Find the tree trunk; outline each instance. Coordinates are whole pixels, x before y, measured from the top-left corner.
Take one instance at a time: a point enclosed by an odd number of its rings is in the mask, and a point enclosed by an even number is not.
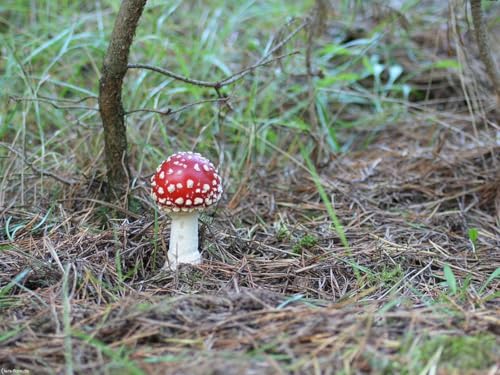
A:
[[[115,199],[121,196],[127,191],[130,174],[128,163],[126,130],[124,119],[124,112],[121,95],[123,79],[127,71],[129,53],[137,25],[147,0],[123,0],[117,16],[109,45],[104,60],[99,89],[99,108],[104,130],[105,154],[109,191],[108,199]]]
[[[471,9],[472,19],[474,26],[477,43],[479,51],[480,58],[485,66],[486,70],[496,94],[497,105],[500,105],[500,80],[494,60],[491,54],[491,46],[488,40],[488,36],[485,23],[482,12],[481,4],[481,0],[471,0]]]

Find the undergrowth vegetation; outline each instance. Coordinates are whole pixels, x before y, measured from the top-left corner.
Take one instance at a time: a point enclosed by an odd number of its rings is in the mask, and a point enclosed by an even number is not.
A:
[[[254,69],[242,79],[219,90],[197,86],[142,69],[129,69],[123,89],[132,180],[128,200],[110,203],[104,199],[105,179],[102,128],[96,101],[102,61],[120,2],[116,0],[99,0],[92,2],[3,0],[0,7],[0,368],[43,373],[273,374],[296,373],[355,374],[465,374],[494,373],[499,370],[500,200],[500,131],[493,89],[478,58],[466,6],[461,0],[372,2],[354,1],[212,1],[148,0],[132,46],[130,63],[154,65],[196,80],[215,82],[248,68],[284,39],[291,39],[272,55],[273,62]],[[164,268],[170,223],[149,198],[149,178],[164,157],[178,150],[195,150],[215,161],[224,180],[224,196],[215,209],[203,215],[200,240],[204,264],[171,272]],[[491,33],[492,53],[499,57],[500,3],[484,1],[486,20]]]

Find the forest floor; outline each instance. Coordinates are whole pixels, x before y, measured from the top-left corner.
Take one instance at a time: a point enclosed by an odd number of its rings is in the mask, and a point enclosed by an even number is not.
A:
[[[99,15],[106,14],[105,27],[111,25],[117,9],[87,9],[72,34],[33,37],[37,24],[42,24],[42,5],[24,39],[12,36],[30,12],[11,20],[3,34],[8,43],[0,67],[11,101],[1,110],[0,189],[0,369],[36,374],[87,373],[118,374],[400,374],[496,374],[500,369],[500,142],[499,115],[480,64],[474,57],[473,40],[446,39],[445,25],[464,24],[463,14],[440,13],[438,20],[426,18],[436,8],[426,2],[414,10],[412,22],[420,21],[428,27],[411,27],[404,38],[392,29],[400,22],[369,7],[356,27],[342,24],[339,7],[316,42],[315,64],[327,75],[312,78],[317,86],[316,119],[310,114],[307,77],[288,73],[273,80],[279,65],[251,75],[235,90],[232,110],[209,105],[166,120],[158,114],[136,113],[129,131],[133,180],[130,202],[106,203],[103,194],[105,184],[99,116],[87,108],[59,109],[43,100],[75,89],[82,96],[85,82],[94,82],[89,94],[95,94],[94,53],[82,42]],[[162,158],[182,147],[193,148],[216,160],[225,183],[225,195],[216,208],[201,217],[202,265],[183,265],[176,273],[164,269],[169,233],[169,217],[158,212],[149,197],[148,178]],[[372,38],[372,26],[386,31],[373,48],[387,53],[378,63],[361,45],[359,64],[347,65],[351,73],[339,87],[333,67],[355,58],[352,54],[329,55],[326,43],[343,30],[334,50],[358,48],[348,41]],[[136,44],[146,43],[160,14],[169,14],[174,39],[191,37],[181,15],[193,9],[159,4],[148,8]],[[160,82],[134,71],[127,93],[132,107],[154,106]],[[213,1],[213,7],[198,17],[206,39],[230,37],[239,24],[212,26],[220,1]],[[219,10],[244,17],[274,13],[261,3],[244,8]],[[388,86],[395,69],[396,61],[412,94],[405,97],[405,85]],[[255,37],[265,38],[276,26],[264,17]],[[144,48],[131,57],[153,61],[157,48]],[[31,87],[31,76],[49,74],[46,86]],[[204,98],[198,87],[179,92],[194,101]],[[133,98],[141,83],[149,87],[143,97]],[[72,43],[75,51],[86,51],[87,57],[70,55]],[[76,69],[83,78],[76,83],[69,78]],[[305,47],[306,35],[289,49]],[[182,95],[167,105],[187,104]],[[388,74],[376,78],[377,63]],[[433,63],[433,69],[422,68],[422,60]],[[72,96],[64,105],[79,107]],[[276,8],[277,14],[300,10]],[[67,24],[72,18],[63,13],[60,17]],[[299,66],[303,59],[281,67]],[[452,0],[450,9],[463,10]],[[174,68],[184,69],[179,57]],[[85,60],[78,66],[72,65],[76,58]],[[410,51],[424,51],[415,58]]]

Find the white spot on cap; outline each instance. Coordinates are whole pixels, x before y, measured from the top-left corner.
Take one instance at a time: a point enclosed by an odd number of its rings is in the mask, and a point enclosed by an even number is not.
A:
[[[193,170],[199,171],[197,172],[201,171],[198,163],[195,163],[193,168],[195,169]]]
[[[167,190],[169,193],[173,193],[175,190],[175,186],[173,184],[169,184],[171,185],[168,185]]]
[[[205,201],[206,204],[208,205],[212,204],[212,200],[210,198],[206,198]]]
[[[187,188],[191,189],[191,187],[192,189],[194,185],[194,181],[190,179],[188,179],[186,183],[187,184]]]
[[[183,187],[182,183],[177,183],[176,186],[177,188],[182,189]]]
[[[210,169],[208,165],[207,164],[203,164],[203,168],[205,171],[209,171]]]
[[[174,202],[179,205],[182,205],[184,203],[184,199],[182,197],[178,197],[180,198],[177,198]]]
[[[160,186],[158,189],[158,193],[161,195],[165,194],[164,193],[164,191],[163,187]]]
[[[156,186],[156,181],[152,180],[151,182],[151,186],[154,187]]]
[[[156,171],[158,174],[161,170],[161,165],[157,167]]]
[[[168,175],[170,175],[174,173],[174,172],[172,168],[169,168],[167,172]]]
[[[196,197],[194,200],[194,205],[199,205],[203,203],[203,199],[199,197]]]
[[[167,200],[166,203],[166,205],[172,205],[172,202],[169,200]]]
[[[208,184],[204,184],[203,187],[203,193],[205,193],[209,191],[210,190],[210,186]]]
[[[182,173],[182,170],[178,170],[177,173],[179,175],[183,174]]]
[[[165,174],[164,171],[161,171],[159,175],[160,180],[161,179],[164,179],[165,178]]]
[[[187,199],[185,203],[186,206],[191,206],[192,205],[192,201],[189,199]]]
[[[215,186],[217,185],[217,180],[213,179],[215,180],[212,180],[212,185]]]
[[[166,202],[166,198],[161,198],[157,201],[159,201],[159,203],[164,204]]]
[[[200,193],[201,191],[198,187],[195,191],[196,193]]]

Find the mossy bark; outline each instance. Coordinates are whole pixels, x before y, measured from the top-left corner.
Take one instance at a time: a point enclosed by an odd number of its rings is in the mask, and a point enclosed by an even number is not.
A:
[[[104,60],[99,89],[99,107],[104,131],[105,153],[110,199],[120,197],[127,191],[130,174],[128,163],[126,130],[124,118],[124,111],[122,103],[122,86],[124,77],[126,73],[130,49],[137,25],[147,0],[123,0],[117,16],[111,38]]]

